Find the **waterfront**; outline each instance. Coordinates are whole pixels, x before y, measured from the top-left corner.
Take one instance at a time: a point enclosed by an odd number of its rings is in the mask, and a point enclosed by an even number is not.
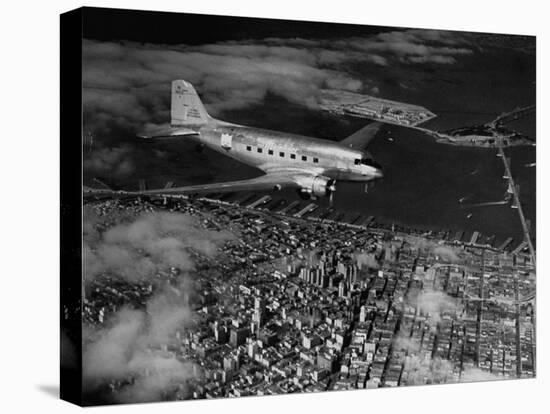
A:
[[[536,275],[528,256],[445,239],[441,231],[427,236],[406,228],[365,227],[282,216],[215,200],[186,199],[146,201],[137,199],[93,201],[85,206],[85,242],[84,361],[85,399],[87,404],[226,397],[431,384],[532,377],[536,374],[533,296]],[[143,385],[162,379],[161,383],[145,390]],[[116,259],[108,253],[115,247],[119,253]],[[136,237],[146,230],[147,238]],[[117,342],[104,342],[116,336]]]

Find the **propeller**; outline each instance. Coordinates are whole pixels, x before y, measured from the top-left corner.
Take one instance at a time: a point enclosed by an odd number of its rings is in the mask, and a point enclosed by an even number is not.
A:
[[[332,179],[327,184],[327,191],[329,194],[329,205],[332,209],[333,206],[334,196],[334,194],[336,190],[336,180]]]

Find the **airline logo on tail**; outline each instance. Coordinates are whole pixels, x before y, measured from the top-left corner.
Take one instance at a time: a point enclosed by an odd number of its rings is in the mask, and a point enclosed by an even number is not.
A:
[[[172,94],[171,111],[172,125],[177,126],[189,124],[195,124],[208,123],[209,117],[200,99],[192,85],[185,81],[181,80],[176,80],[172,82]]]

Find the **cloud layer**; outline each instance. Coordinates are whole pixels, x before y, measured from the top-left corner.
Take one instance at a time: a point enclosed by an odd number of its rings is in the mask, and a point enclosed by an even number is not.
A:
[[[446,261],[449,263],[460,263],[462,259],[461,257],[464,253],[461,252],[461,250],[455,247],[447,245],[435,243],[435,242],[425,238],[410,235],[406,237],[406,242],[413,248],[438,257],[442,260]]]
[[[172,291],[154,296],[148,303],[145,310],[139,310],[124,308],[111,317],[106,327],[98,329],[88,329],[83,352],[83,374],[85,391],[90,392],[105,383],[116,381],[125,381],[124,385],[119,388],[114,396],[117,402],[137,402],[158,401],[165,392],[176,390],[185,391],[185,381],[193,377],[193,364],[177,358],[175,354],[162,349],[163,345],[174,344],[176,331],[182,332],[193,320],[193,313],[183,294],[179,295]]]
[[[457,59],[472,52],[469,35],[463,33],[425,30],[401,30],[365,37],[329,39],[272,38],[224,42],[194,46],[145,44],[124,41],[112,42],[83,40],[83,103],[85,142],[84,166],[85,176],[110,176],[116,178],[131,176],[143,161],[143,155],[137,154],[128,139],[149,128],[169,123],[170,84],[173,79],[186,79],[195,85],[211,115],[223,118],[224,111],[246,108],[263,102],[267,94],[273,94],[312,109],[318,109],[321,89],[335,89],[378,95],[380,86],[369,74],[389,66],[404,65],[447,65],[455,63]]]
[[[104,232],[98,231],[97,225],[101,220],[91,208],[87,208],[84,215],[83,250],[84,276],[86,283],[105,272],[121,277],[132,282],[153,277],[159,270],[174,266],[184,272],[195,269],[189,248],[212,258],[216,253],[218,244],[233,237],[228,233],[211,231],[200,228],[196,218],[184,214],[163,212],[145,213],[132,222],[118,224]]]
[[[416,354],[412,354],[404,357],[404,370],[407,374],[407,385],[422,385],[430,381],[437,383],[472,382],[496,380],[504,379],[492,373],[473,366],[465,366],[463,370],[459,375],[452,362],[446,359],[435,357],[437,358],[424,357]]]
[[[413,303],[418,310],[425,314],[429,314],[429,321],[433,328],[441,321],[441,314],[445,312],[450,312],[457,311],[459,308],[456,298],[453,298],[444,292],[430,289],[425,289],[420,292]]]
[[[127,305],[108,317],[105,323],[96,326],[84,325],[83,360],[84,389],[88,395],[108,384],[117,383],[114,394],[110,395],[116,402],[141,402],[161,400],[167,393],[187,394],[186,381],[195,376],[195,367],[179,355],[177,333],[182,334],[195,320],[189,301],[193,288],[193,272],[195,264],[189,249],[209,257],[215,257],[219,244],[232,237],[229,233],[212,231],[201,228],[196,218],[185,214],[160,212],[148,213],[129,219],[124,212],[117,214],[116,210],[105,219],[91,207],[86,207],[84,213],[84,246],[83,250],[84,274],[87,284],[106,272],[111,276],[119,277],[129,283],[146,281],[152,284],[155,292],[147,301],[144,308],[135,309]],[[183,272],[178,279],[176,287],[155,277],[157,273],[172,266],[178,268]],[[121,223],[103,231],[107,219]]]
[[[378,87],[351,67],[360,65],[363,73],[368,73],[370,67],[404,64],[453,64],[458,57],[472,53],[466,33],[424,30],[407,30],[383,33],[374,36],[319,40],[272,38],[242,41],[233,41],[195,46],[141,44],[129,42],[104,42],[85,40],[83,54],[84,111],[86,124],[97,131],[108,132],[115,126],[136,132],[147,123],[163,123],[169,121],[169,90],[172,79],[185,79],[193,83],[199,91],[212,115],[220,115],[223,110],[241,108],[262,102],[267,92],[279,95],[292,102],[316,108],[320,89],[328,88],[371,93]]]

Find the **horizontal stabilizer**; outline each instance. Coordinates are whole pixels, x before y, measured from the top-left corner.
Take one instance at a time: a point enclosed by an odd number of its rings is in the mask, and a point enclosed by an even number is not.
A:
[[[159,138],[166,138],[182,136],[199,135],[199,133],[191,128],[177,127],[163,127],[159,128],[149,129],[138,134],[138,137],[146,139]]]
[[[97,177],[93,177],[93,181],[100,186],[103,190],[106,190],[115,191],[119,189],[117,188],[112,185],[108,184],[102,179]]]

